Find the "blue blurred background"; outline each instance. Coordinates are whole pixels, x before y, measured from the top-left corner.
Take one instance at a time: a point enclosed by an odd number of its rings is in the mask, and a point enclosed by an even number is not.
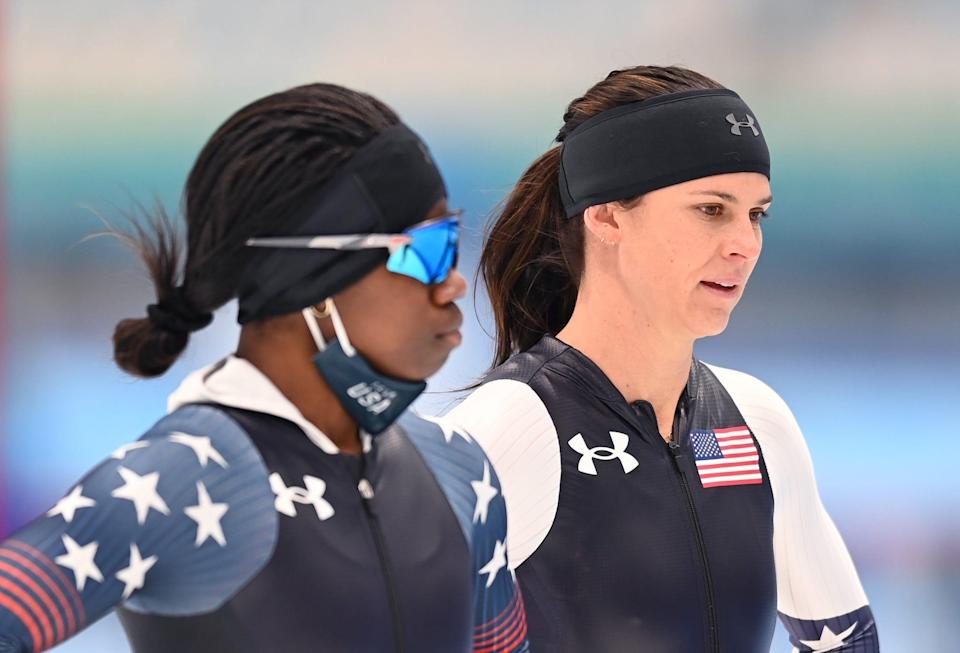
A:
[[[53,504],[83,472],[121,444],[137,437],[165,410],[165,397],[188,371],[218,358],[236,345],[235,306],[225,307],[167,376],[148,382],[127,379],[111,362],[110,336],[118,319],[142,316],[153,292],[136,260],[115,241],[80,239],[102,226],[90,207],[112,219],[138,201],[176,207],[185,176],[205,139],[235,109],[264,94],[309,81],[332,81],[369,91],[395,107],[428,141],[447,178],[452,204],[466,209],[467,239],[462,268],[472,279],[482,223],[526,165],[551,144],[567,102],[614,68],[643,63],[690,65],[741,92],[761,119],[774,157],[774,217],[765,225],[765,250],[751,286],[726,333],[699,344],[700,358],[756,374],[784,395],[807,433],[823,497],[857,561],[887,651],[956,651],[955,621],[960,605],[960,495],[954,467],[960,454],[956,405],[960,354],[960,71],[960,4],[944,0],[775,3],[758,0],[653,0],[646,2],[502,2],[212,2],[125,0],[19,1],[0,4],[2,49],[3,259],[0,532],[10,532]],[[487,306],[481,293],[463,302],[468,318],[464,344],[430,386],[435,392],[462,384],[481,374],[491,355]],[[129,650],[111,616],[55,650],[68,652]],[[431,393],[419,402],[426,411],[444,411],[451,395]],[[790,649],[781,631],[772,650]]]

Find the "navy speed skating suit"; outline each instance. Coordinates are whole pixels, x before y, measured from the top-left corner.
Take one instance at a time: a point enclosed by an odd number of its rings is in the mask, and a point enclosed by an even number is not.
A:
[[[650,403],[628,403],[598,367],[583,354],[548,335],[492,372],[481,387],[446,416],[476,436],[497,467],[504,490],[510,522],[510,553],[526,602],[531,646],[535,651],[681,653],[768,653],[778,612],[797,651],[877,652],[877,632],[871,610],[843,541],[820,501],[806,444],[790,409],[770,388],[746,374],[693,362],[687,385],[679,403],[670,446],[662,438]]]
[[[342,455],[252,364],[231,356],[188,377],[171,399],[170,413],[139,440],[121,448],[72,488],[52,509],[0,544],[0,651],[36,651],[49,648],[119,605],[120,619],[136,652],[467,652],[527,651],[523,605],[507,563],[505,507],[496,474],[479,446],[465,433],[409,413],[376,438],[365,437],[363,456]]]

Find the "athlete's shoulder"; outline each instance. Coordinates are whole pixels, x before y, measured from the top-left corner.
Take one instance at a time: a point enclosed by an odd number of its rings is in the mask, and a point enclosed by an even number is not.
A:
[[[55,506],[0,544],[0,568],[11,572],[33,589],[49,611],[31,615],[20,610],[14,623],[0,608],[0,631],[17,633],[21,641],[32,641],[34,649],[47,648],[81,629],[120,603],[137,611],[170,616],[195,614],[214,610],[234,596],[271,558],[276,541],[276,514],[264,464],[249,438],[227,415],[211,406],[186,406],[161,419],[139,439],[117,449],[79,481]],[[0,604],[10,599],[0,587]]]
[[[14,537],[41,552],[67,551],[55,561],[80,559],[79,550],[90,556],[82,568],[65,565],[74,572],[77,590],[108,606],[121,602],[138,611],[169,615],[195,614],[217,608],[245,584],[269,560],[276,542],[276,518],[265,466],[247,435],[224,413],[211,406],[190,405],[165,416],[136,441],[121,446],[77,483],[54,507]],[[128,560],[127,572],[119,568]]]
[[[125,453],[142,449],[151,451],[147,456],[156,463],[167,462],[170,452],[193,451],[201,469],[206,469],[212,461],[221,469],[230,468],[224,456],[234,456],[251,463],[255,461],[262,463],[252,439],[240,424],[230,416],[228,411],[216,404],[193,403],[180,406],[159,420],[135,442],[121,447],[112,457],[125,457]]]
[[[446,420],[472,433],[476,430],[491,431],[497,433],[514,432],[518,430],[528,431],[531,426],[549,422],[552,426],[552,421],[542,398],[535,388],[525,382],[508,378],[498,378],[485,382],[476,388],[445,415]],[[485,440],[484,434],[480,434],[481,441]]]
[[[746,373],[714,366],[706,366],[733,399],[760,446],[774,496],[775,524],[773,541],[777,572],[778,610],[795,646],[822,642],[824,633],[831,633],[830,650],[878,651],[876,627],[868,602],[842,538],[820,501],[811,457],[799,425],[784,400],[764,382]]]
[[[407,411],[398,422],[400,426],[419,452],[444,493],[469,543],[473,546],[476,542],[479,531],[490,529],[501,533],[502,540],[506,530],[506,515],[502,500],[492,501],[502,495],[500,481],[493,464],[477,441],[466,429],[447,418],[418,415],[412,411]]]
[[[812,465],[807,444],[802,431],[793,413],[780,395],[764,382],[747,373],[710,365],[706,367],[731,398],[760,445],[768,469],[779,486],[779,478],[803,476],[812,476]]]
[[[698,361],[697,363],[710,374],[731,397],[742,413],[749,413],[767,420],[778,419],[790,422],[795,421],[790,408],[779,394],[765,382],[750,374],[740,371],[708,364]]]
[[[467,431],[448,418],[423,415],[408,409],[398,420],[397,424],[411,441],[419,448],[426,447],[432,451],[442,452],[443,456],[452,452],[459,458],[480,464],[487,459],[484,451]]]
[[[137,536],[144,541],[155,541],[158,550],[162,549],[171,563],[165,569],[158,568],[157,576],[165,579],[129,602],[128,607],[140,611],[167,614],[191,614],[217,608],[252,578],[270,560],[277,541],[277,518],[266,466],[250,436],[230,417],[215,405],[186,404],[158,421],[124,456],[125,468],[139,474],[151,474],[157,477],[157,490],[169,497],[169,511],[164,519],[154,519],[149,530],[146,523]],[[195,585],[195,589],[189,597],[184,597],[181,588],[185,585]]]
[[[529,383],[539,374],[550,369],[551,364],[564,355],[571,348],[552,336],[545,336],[529,349],[515,354],[506,361],[489,372],[484,378],[483,383],[505,379]]]
[[[500,378],[483,384],[444,417],[479,443],[492,461],[503,487],[502,492],[506,505],[510,534],[508,545],[509,560],[512,568],[527,559],[543,541],[555,517],[558,505],[561,473],[560,448],[556,425],[544,402],[533,387],[519,380]]]
[[[418,450],[443,492],[462,530],[473,562],[474,584],[474,650],[495,651],[528,651],[523,604],[513,577],[510,572],[507,507],[503,488],[493,463],[474,437],[463,427],[446,418],[422,416],[408,410],[398,421],[398,425]]]

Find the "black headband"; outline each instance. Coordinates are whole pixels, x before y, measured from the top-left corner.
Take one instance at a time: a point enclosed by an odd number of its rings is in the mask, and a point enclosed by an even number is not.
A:
[[[735,172],[758,172],[770,178],[769,153],[759,125],[753,113],[737,94],[729,90],[697,90],[669,94],[622,106],[600,113],[577,127],[562,143],[559,185],[567,217],[573,217],[590,206],[634,197],[653,190],[707,176]]]
[[[443,180],[425,145],[415,133],[402,123],[386,129],[357,151],[329,182],[325,183],[294,217],[273,231],[264,231],[253,236],[300,236],[387,233],[397,233],[425,219],[433,205],[447,195]],[[242,324],[258,319],[294,312],[340,292],[386,261],[387,249],[344,251],[336,250],[248,248],[249,259],[245,266],[238,290],[239,306],[238,321]]]

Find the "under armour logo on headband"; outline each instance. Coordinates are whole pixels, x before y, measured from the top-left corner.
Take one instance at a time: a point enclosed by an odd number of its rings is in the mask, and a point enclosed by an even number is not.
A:
[[[759,129],[756,126],[755,118],[749,114],[746,114],[746,121],[737,121],[733,113],[726,114],[726,121],[732,125],[731,129],[731,133],[738,136],[742,135],[741,132],[741,127],[745,127],[751,129],[755,137],[760,135]]]

